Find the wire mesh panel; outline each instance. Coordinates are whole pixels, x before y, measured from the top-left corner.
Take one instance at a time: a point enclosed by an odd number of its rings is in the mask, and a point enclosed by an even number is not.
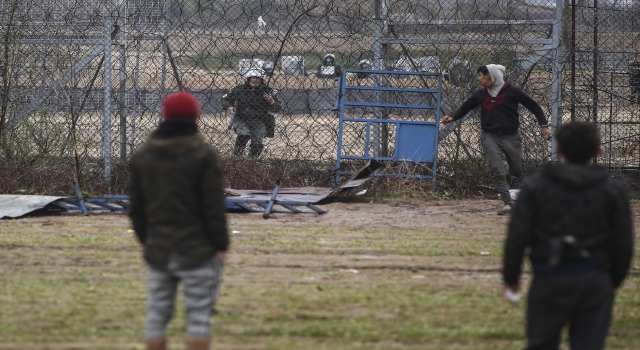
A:
[[[445,115],[454,111],[477,87],[476,68],[492,62],[507,67],[507,81],[522,88],[541,104],[547,116],[556,115],[558,124],[574,119],[595,121],[602,129],[605,151],[598,161],[617,167],[639,167],[639,104],[632,101],[629,69],[638,50],[640,8],[637,1],[530,0],[524,1],[405,1],[383,0],[360,1],[296,0],[266,2],[249,0],[202,1],[193,0],[8,0],[0,3],[0,125],[3,169],[25,169],[3,188],[8,191],[30,186],[35,167],[65,181],[82,176],[84,182],[104,181],[122,190],[128,160],[159,124],[162,97],[181,88],[195,93],[203,108],[198,127],[223,158],[311,162],[325,167],[336,160],[338,117],[334,107],[337,96],[336,77],[346,68],[431,72],[443,75],[442,110]],[[448,174],[458,174],[469,164],[482,165],[484,160],[479,145],[480,126],[476,112],[463,122],[441,132],[439,161]],[[259,71],[269,106],[271,97],[280,108],[256,107],[244,125],[231,122],[232,112],[223,100],[235,87],[248,85],[248,71]],[[527,172],[553,158],[551,145],[543,140],[534,117],[523,108],[520,123]],[[404,104],[420,102],[418,96],[386,94],[384,98]],[[391,86],[425,86],[414,77],[388,80]],[[413,111],[388,109],[385,113],[417,120],[426,116]],[[354,83],[370,84],[371,77],[364,73],[350,76]],[[230,101],[241,121],[242,99]],[[376,111],[354,108],[350,113],[373,115]],[[375,98],[367,92],[361,92],[364,100]],[[396,131],[385,130],[391,141]],[[488,180],[484,172],[474,177]]]
[[[640,22],[640,3],[631,1],[595,1],[589,2],[571,1],[570,6],[571,12],[566,17],[566,23],[576,29],[566,35],[563,45],[565,50],[564,71],[565,107],[562,120],[586,120],[598,123],[602,134],[604,151],[598,162],[617,169],[638,169],[640,165],[640,152],[638,148],[640,141],[640,102],[633,93],[640,88],[640,34],[638,30]]]

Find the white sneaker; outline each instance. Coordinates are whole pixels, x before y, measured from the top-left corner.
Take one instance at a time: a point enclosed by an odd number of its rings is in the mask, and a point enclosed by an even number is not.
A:
[[[506,215],[511,213],[512,209],[512,205],[507,204],[502,208],[497,211],[497,215]]]

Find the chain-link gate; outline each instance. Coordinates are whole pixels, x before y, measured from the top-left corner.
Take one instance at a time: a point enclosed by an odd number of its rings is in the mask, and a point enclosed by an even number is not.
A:
[[[264,125],[254,137],[262,149],[251,154],[259,160],[316,163],[322,168],[336,161],[338,118],[333,108],[337,85],[333,78],[346,68],[431,72],[444,75],[442,113],[451,113],[477,86],[475,68],[493,62],[507,67],[507,80],[536,98],[555,125],[573,119],[587,119],[600,124],[606,152],[597,161],[618,169],[640,167],[640,136],[638,104],[631,100],[632,87],[627,79],[633,56],[640,51],[640,5],[637,1],[601,0],[452,1],[382,0],[360,1],[296,0],[265,2],[257,0],[8,0],[0,3],[0,94],[1,170],[7,174],[2,190],[9,191],[36,186],[38,179],[54,173],[48,183],[60,178],[83,177],[85,182],[106,181],[122,191],[128,159],[158,125],[160,104],[164,95],[181,88],[195,93],[204,109],[198,128],[225,159],[250,157],[251,137],[240,156],[236,150],[240,129],[252,129],[230,124],[231,112],[224,107],[223,96],[239,85],[247,84],[246,73],[256,67],[264,73],[263,82],[281,107],[249,122]],[[473,112],[468,120],[440,131],[439,165],[454,180],[474,163],[482,170],[483,157],[479,144],[479,121]],[[541,138],[533,116],[523,109],[521,129],[527,173],[553,158],[552,146]],[[468,177],[489,180],[483,170]]]

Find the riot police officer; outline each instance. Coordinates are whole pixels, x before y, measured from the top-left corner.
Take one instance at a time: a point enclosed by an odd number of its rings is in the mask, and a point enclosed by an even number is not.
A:
[[[323,61],[321,65],[319,65],[317,71],[316,76],[319,78],[331,79],[342,76],[342,71],[340,65],[336,64],[334,54],[328,53],[323,57]]]
[[[275,117],[269,112],[280,112],[282,103],[276,98],[276,91],[268,87],[264,82],[264,70],[257,68],[251,68],[245,73],[246,83],[237,86],[223,96],[220,103],[222,107],[231,113],[231,119],[229,123],[229,128],[234,130],[237,135],[234,147],[234,155],[239,156],[243,155],[246,145],[250,140],[249,156],[258,157],[264,148],[263,141],[265,137],[274,137]]]

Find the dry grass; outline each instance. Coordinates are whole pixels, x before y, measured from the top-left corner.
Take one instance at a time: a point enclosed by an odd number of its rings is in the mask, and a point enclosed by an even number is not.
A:
[[[501,252],[507,218],[494,215],[499,201],[424,201],[413,198],[369,203],[337,203],[322,207],[330,212],[322,216],[300,215],[278,215],[266,221],[258,215],[230,215],[230,229],[240,232],[232,235],[232,246],[213,328],[215,349],[338,349],[342,350],[361,349],[514,349],[524,346],[523,306],[513,307],[499,298]],[[140,249],[129,229],[129,222],[125,215],[107,215],[88,216],[66,215],[0,221],[0,347],[13,350],[142,349],[146,280]],[[608,349],[637,349],[640,345],[640,279],[640,268],[636,262],[625,285],[619,292]],[[179,303],[176,318],[169,326],[171,349],[182,349],[184,318]],[[640,205],[636,203],[634,209],[637,224]]]

